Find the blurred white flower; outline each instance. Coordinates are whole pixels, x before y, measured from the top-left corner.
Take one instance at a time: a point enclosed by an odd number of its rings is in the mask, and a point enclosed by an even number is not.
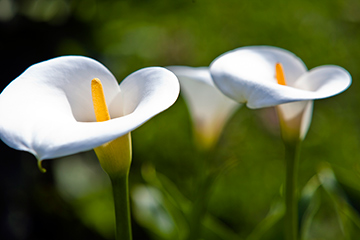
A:
[[[168,69],[174,72],[180,81],[181,89],[181,93],[187,103],[193,122],[195,136],[199,145],[206,149],[211,147],[216,143],[223,128],[227,121],[240,105],[220,92],[213,83],[208,67],[200,67],[196,68],[184,66],[169,66]]]

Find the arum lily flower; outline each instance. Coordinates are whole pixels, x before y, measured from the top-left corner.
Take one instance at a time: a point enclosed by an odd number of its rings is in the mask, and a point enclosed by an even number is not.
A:
[[[167,68],[173,72],[179,79],[181,87],[181,92],[188,106],[193,123],[195,136],[199,146],[204,149],[209,149],[215,144],[226,122],[240,105],[220,92],[213,83],[208,67],[200,67],[196,68],[184,66],[171,66]]]
[[[10,147],[32,153],[40,160],[60,157],[92,149],[126,134],[135,129],[157,114],[171,106],[177,99],[179,92],[179,84],[175,74],[163,68],[155,67],[144,68],[133,73],[123,80],[119,85],[110,71],[100,63],[90,58],[79,56],[63,56],[39,63],[30,67],[4,89],[0,96],[0,138]],[[91,82],[95,77],[101,80],[111,120],[102,122],[96,122],[93,105],[91,87]]]
[[[116,222],[116,239],[132,240],[129,200],[128,177],[131,161],[131,145],[130,132],[144,123],[152,117],[170,107],[176,100],[180,91],[178,81],[175,75],[166,69],[158,67],[150,67],[139,70],[131,74],[118,85],[117,81],[108,69],[100,63],[90,58],[78,56],[63,56],[33,65],[6,87],[0,95],[0,138],[11,147],[30,152],[36,156],[40,162],[44,159],[54,158],[94,149],[102,167],[109,175],[113,188]]]
[[[278,115],[283,139],[285,146],[286,175],[285,186],[285,202],[286,206],[285,219],[285,236],[287,240],[298,240],[297,179],[300,143],[304,138],[310,125],[312,114],[313,100],[327,98],[346,90],[351,85],[351,76],[346,70],[338,66],[328,65],[317,67],[308,71],[304,63],[292,53],[280,48],[265,46],[253,46],[236,49],[220,56],[211,63],[210,71],[216,85],[225,95],[241,103],[246,103],[249,108],[257,108],[277,106]]]
[[[304,139],[311,122],[313,100],[327,98],[342,92],[350,86],[351,82],[351,76],[346,70],[338,66],[332,65],[326,65],[314,68],[308,71],[302,60],[289,51],[280,48],[267,46],[252,46],[239,48],[223,54],[213,61],[210,68],[210,71],[216,86],[227,96],[241,103],[246,103],[249,108],[260,108],[280,105],[278,109],[283,135],[286,141],[296,141]]]

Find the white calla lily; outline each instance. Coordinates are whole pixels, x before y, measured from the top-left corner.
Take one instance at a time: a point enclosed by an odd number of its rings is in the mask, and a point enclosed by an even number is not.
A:
[[[206,149],[212,147],[216,142],[223,128],[227,121],[235,111],[241,105],[227,97],[218,90],[212,80],[208,67],[196,67],[198,68],[183,66],[169,66],[168,69],[175,73],[180,82],[182,95],[187,103],[193,123],[194,130],[197,141],[200,146]]]
[[[351,76],[346,70],[338,66],[328,65],[317,67],[308,71],[304,63],[299,58],[289,51],[280,48],[268,46],[252,46],[239,48],[223,54],[213,61],[210,67],[210,71],[216,86],[227,96],[241,103],[246,103],[249,108],[258,108],[274,106],[278,105],[279,116],[283,132],[283,137],[288,140],[303,139],[310,125],[311,120],[313,100],[326,98],[337,94],[347,89],[351,83]],[[282,65],[286,83],[278,83],[276,67],[279,62]]]
[[[79,56],[63,56],[33,65],[7,86],[0,95],[0,137],[8,145],[16,149],[31,152],[40,160],[64,156],[92,149],[126,134],[135,129],[157,114],[171,106],[177,99],[179,92],[179,84],[176,76],[165,68],[155,67],[144,68],[133,73],[123,80],[119,85],[110,71],[100,63],[90,58]],[[91,81],[95,78],[101,79],[111,118],[111,120],[102,122],[96,122],[91,92]]]

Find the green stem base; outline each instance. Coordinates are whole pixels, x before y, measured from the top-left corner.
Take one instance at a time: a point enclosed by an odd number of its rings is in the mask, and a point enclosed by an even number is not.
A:
[[[298,171],[299,157],[300,143],[296,144],[285,144],[285,152],[286,170],[285,193],[285,203],[286,207],[285,218],[285,240],[298,240],[298,196],[297,185]]]

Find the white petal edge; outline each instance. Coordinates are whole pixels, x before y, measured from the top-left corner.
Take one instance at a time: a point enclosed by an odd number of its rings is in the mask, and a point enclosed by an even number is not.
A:
[[[148,68],[137,71],[124,80],[124,84],[130,80],[146,83],[147,87],[141,86],[142,96],[136,95],[131,98],[132,110],[131,114],[105,122],[80,122],[76,120],[70,103],[71,99],[84,101],[86,106],[92,105],[90,86],[90,82],[93,77],[99,77],[103,83],[107,101],[112,103],[120,93],[120,89],[112,75],[104,66],[94,60],[88,58],[75,56],[67,56],[43,62],[32,66],[9,85],[0,96],[0,138],[12,148],[31,152],[40,160],[64,156],[91,149],[125,134],[137,128],[153,116],[171,106],[176,100],[179,93],[179,84],[175,75],[163,68]],[[71,83],[72,87],[65,87],[53,80],[59,75],[66,76],[65,82]],[[65,61],[61,68],[47,65],[54,61]],[[84,72],[96,73],[96,75],[89,78]],[[78,96],[68,97],[75,93],[72,88],[79,91]],[[86,79],[77,79],[78,74],[81,76],[86,75]],[[93,108],[90,113],[84,106],[87,115],[93,114]],[[138,80],[144,76],[145,80]],[[34,72],[33,67],[39,72]],[[154,106],[151,104],[159,104]]]
[[[294,87],[316,93],[318,99],[329,97],[340,93],[347,89],[351,84],[352,80],[351,76],[348,71],[341,67],[333,65],[324,65],[312,69],[301,76],[295,83]]]

